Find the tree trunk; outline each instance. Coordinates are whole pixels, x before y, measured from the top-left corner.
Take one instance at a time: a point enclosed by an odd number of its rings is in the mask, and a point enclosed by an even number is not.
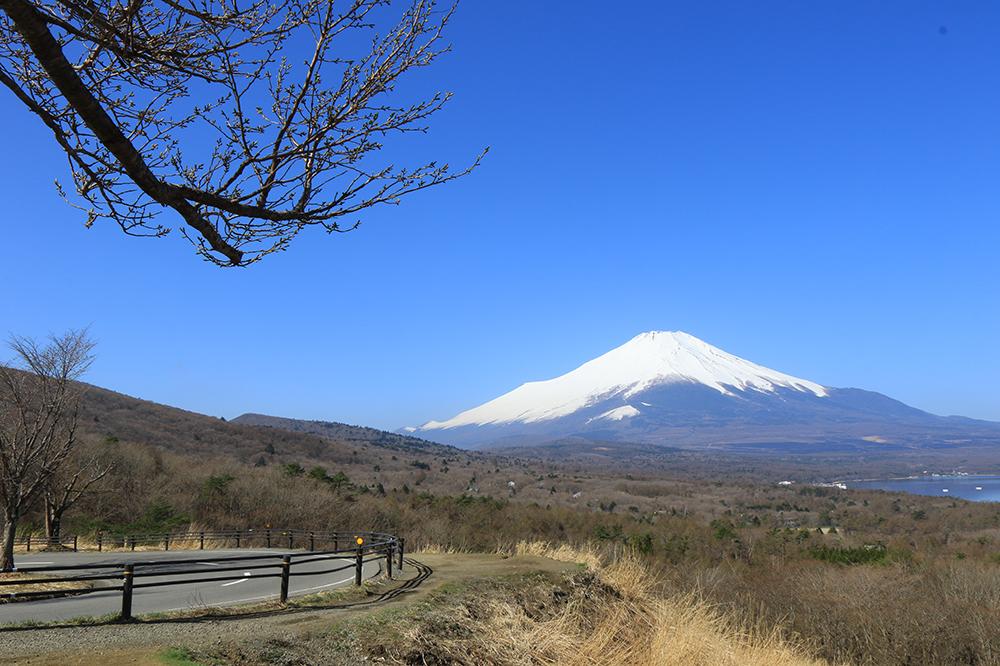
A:
[[[44,503],[44,513],[45,527],[47,542],[51,544],[52,540],[52,506],[49,499],[48,492],[46,492]]]
[[[47,542],[49,546],[61,546],[61,516],[57,515],[54,515],[47,520]]]
[[[60,510],[46,498],[45,505],[45,525],[47,542],[48,546],[61,545],[60,536],[61,538],[61,519],[62,511]]]
[[[17,517],[8,515],[4,517],[2,533],[0,533],[0,539],[2,539],[2,551],[0,551],[0,572],[9,572],[14,570],[14,555],[13,550],[17,524]]]

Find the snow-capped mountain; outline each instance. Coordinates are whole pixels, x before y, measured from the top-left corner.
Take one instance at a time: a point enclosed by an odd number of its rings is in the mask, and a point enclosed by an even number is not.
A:
[[[603,401],[617,397],[627,401],[645,391],[664,384],[690,382],[709,387],[724,395],[735,396],[738,391],[754,390],[772,393],[779,388],[808,392],[821,397],[828,395],[823,386],[757,365],[725,352],[683,332],[657,332],[642,333],[626,343],[564,375],[551,380],[527,383],[500,397],[442,422],[432,421],[423,426],[422,430],[443,430],[469,425],[494,425],[545,421],[567,416]],[[618,420],[640,415],[642,408],[627,404],[598,415],[591,420],[605,419]]]
[[[933,416],[876,393],[854,389],[836,389],[761,366],[728,353],[684,332],[647,332],[561,376],[544,381],[528,382],[497,398],[443,421],[433,421],[406,430],[428,439],[460,445],[536,443],[571,436],[678,446],[770,442],[823,442],[853,440],[889,445],[940,436],[946,430],[972,425],[994,435],[1000,434],[997,424]]]

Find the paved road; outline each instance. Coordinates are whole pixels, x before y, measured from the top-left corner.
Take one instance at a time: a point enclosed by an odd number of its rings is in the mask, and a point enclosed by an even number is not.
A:
[[[235,580],[183,584],[134,589],[133,615],[216,606],[226,606],[277,599],[281,578],[261,576],[280,572],[280,560],[273,558],[226,563],[210,562],[214,558],[232,556],[272,555],[288,552],[274,549],[181,551],[120,553],[36,553],[16,556],[19,569],[33,566],[94,565],[109,573],[120,571],[120,562],[136,563],[136,584],[184,579],[185,576],[169,575],[171,570],[197,568],[201,577],[236,576]],[[79,596],[0,604],[0,625],[34,621],[45,622],[66,620],[82,616],[96,616],[120,612],[121,591],[99,590]],[[355,571],[352,567],[343,571],[291,577],[289,593],[294,596],[318,592],[353,584]],[[353,559],[333,555],[317,556],[297,551],[292,558],[292,573],[326,570],[353,563]],[[363,577],[367,579],[380,573],[384,558],[364,563]],[[275,567],[223,573],[213,572],[216,568],[254,566],[273,563]],[[172,561],[202,557],[204,563],[178,565]],[[164,572],[162,576],[142,579],[141,574],[153,571]],[[84,575],[96,572],[65,572],[66,575]],[[57,570],[45,575],[60,575]],[[106,581],[114,586],[119,581]],[[297,564],[295,560],[311,560]]]

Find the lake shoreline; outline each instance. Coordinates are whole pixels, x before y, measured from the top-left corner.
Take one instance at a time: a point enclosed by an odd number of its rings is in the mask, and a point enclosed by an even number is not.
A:
[[[945,474],[921,475],[894,478],[866,479],[842,482],[850,489],[859,490],[880,490],[892,492],[902,492],[925,496],[958,498],[978,502],[1000,502],[1000,475],[959,473],[949,475]]]

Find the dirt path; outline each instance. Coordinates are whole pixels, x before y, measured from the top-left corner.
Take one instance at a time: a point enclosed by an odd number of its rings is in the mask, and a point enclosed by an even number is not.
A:
[[[327,631],[339,621],[391,605],[406,605],[416,602],[444,584],[479,578],[542,571],[556,573],[574,569],[577,565],[536,557],[517,557],[503,558],[493,555],[467,554],[419,554],[413,563],[405,568],[403,577],[378,589],[368,598],[343,603],[336,607],[317,609],[266,610],[238,617],[206,617],[193,619],[148,621],[131,624],[28,629],[0,632],[0,662],[51,666],[99,664],[105,666],[122,664],[163,666],[172,663],[161,656],[170,647],[213,647],[242,639],[274,638],[288,641],[315,632]]]

